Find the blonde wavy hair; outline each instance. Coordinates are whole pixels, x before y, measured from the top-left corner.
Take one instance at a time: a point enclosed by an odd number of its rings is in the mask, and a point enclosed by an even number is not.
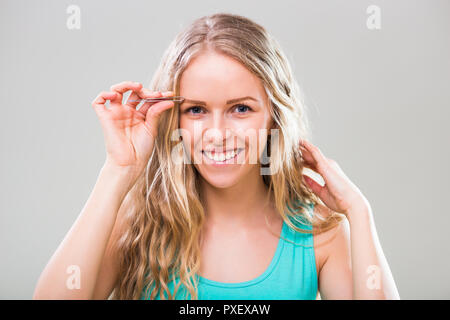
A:
[[[148,162],[146,169],[126,196],[122,205],[126,208],[126,228],[116,244],[119,258],[119,275],[111,299],[142,299],[143,290],[152,290],[149,299],[175,299],[180,286],[184,287],[192,299],[198,299],[198,280],[196,276],[200,266],[200,246],[205,215],[199,188],[198,170],[192,164],[173,160],[173,151],[180,143],[180,138],[174,140],[172,133],[177,130],[179,122],[179,104],[161,115],[154,150]],[[166,50],[150,85],[151,90],[172,91],[179,96],[179,79],[192,58],[209,49],[229,56],[240,62],[261,80],[270,102],[270,112],[279,133],[277,148],[270,150],[270,134],[266,146],[270,159],[269,168],[274,174],[263,175],[263,179],[268,188],[277,210],[287,225],[299,232],[314,233],[329,230],[339,223],[343,217],[339,214],[333,214],[324,219],[313,219],[312,211],[305,206],[321,203],[320,199],[309,189],[302,178],[303,167],[299,145],[300,138],[310,138],[305,105],[301,97],[299,86],[294,79],[290,65],[279,44],[262,26],[243,16],[226,13],[216,13],[196,20],[179,33]],[[290,218],[306,222],[315,227],[310,230],[299,228],[291,222]],[[175,275],[180,279],[173,293],[169,289],[169,283],[175,280]],[[180,159],[184,158],[183,147],[174,153]]]

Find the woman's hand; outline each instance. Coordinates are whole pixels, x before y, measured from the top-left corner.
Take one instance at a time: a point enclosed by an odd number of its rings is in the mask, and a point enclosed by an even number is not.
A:
[[[122,105],[123,94],[131,89],[132,91],[128,100],[134,100],[174,95],[172,92],[161,93],[151,91],[142,87],[142,84],[135,82],[127,81],[111,86],[110,91],[101,92],[92,103],[92,105],[100,121],[103,131],[106,147],[107,158],[106,163],[114,167],[131,169],[140,171],[144,169],[152,152],[154,144],[154,140],[157,133],[158,120],[162,112],[174,106],[174,101],[150,102],[146,102],[137,110],[136,108],[139,102],[127,102]],[[110,107],[108,110],[105,106],[106,100],[110,100]]]
[[[300,149],[303,156],[304,166],[318,173],[323,177],[325,184],[323,187],[306,175],[302,175],[310,188],[323,202],[328,208],[336,212],[344,214],[348,219],[353,212],[357,212],[363,209],[371,209],[367,200],[358,188],[352,183],[339,166],[336,161],[325,157],[318,147],[303,139],[300,143]]]

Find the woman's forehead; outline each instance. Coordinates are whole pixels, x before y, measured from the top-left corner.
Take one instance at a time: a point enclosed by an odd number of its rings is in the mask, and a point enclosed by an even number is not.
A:
[[[251,72],[241,63],[234,59],[227,56],[214,54],[209,54],[194,58],[183,72],[180,78],[180,91],[190,91],[201,88],[207,89],[218,88],[226,89],[227,88],[242,88],[242,91],[259,90],[263,90],[262,82],[258,77]]]

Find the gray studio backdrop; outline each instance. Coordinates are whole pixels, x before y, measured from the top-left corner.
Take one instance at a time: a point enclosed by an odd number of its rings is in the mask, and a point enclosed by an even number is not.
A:
[[[398,287],[402,299],[450,299],[449,211],[447,200],[449,195],[450,131],[450,0],[382,1],[349,0],[343,1],[160,1],[1,1],[0,5],[0,99],[1,103],[0,230],[0,299],[31,299],[39,275],[81,211],[94,185],[105,157],[102,130],[90,103],[98,93],[116,83],[126,80],[140,81],[147,87],[164,50],[180,29],[198,17],[221,11],[245,15],[266,27],[279,41],[289,58],[306,98],[312,127],[312,142],[318,145],[327,156],[338,161],[345,172],[367,197],[373,208],[378,234]],[[368,6],[379,7],[381,29],[368,28]],[[69,29],[67,22],[71,4],[80,9],[80,29]]]

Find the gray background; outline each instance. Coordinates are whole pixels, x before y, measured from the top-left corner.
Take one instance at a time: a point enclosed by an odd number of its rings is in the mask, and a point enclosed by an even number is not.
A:
[[[337,160],[351,180],[360,188],[372,205],[379,237],[402,299],[450,299],[449,211],[446,200],[449,194],[450,163],[449,128],[450,110],[450,1],[378,1],[350,0],[342,1],[167,1],[2,1],[0,5],[0,85],[1,116],[0,215],[0,299],[31,299],[39,275],[80,212],[92,190],[105,157],[102,130],[90,103],[101,90],[109,90],[110,85],[126,80],[140,81],[147,86],[164,50],[182,27],[201,16],[221,11],[242,14],[261,24],[278,39],[290,60],[309,107],[313,141],[327,156]],[[77,4],[81,10],[81,30],[69,30],[66,26],[67,6]],[[366,27],[367,7],[373,4],[381,8],[381,30],[370,30]]]

